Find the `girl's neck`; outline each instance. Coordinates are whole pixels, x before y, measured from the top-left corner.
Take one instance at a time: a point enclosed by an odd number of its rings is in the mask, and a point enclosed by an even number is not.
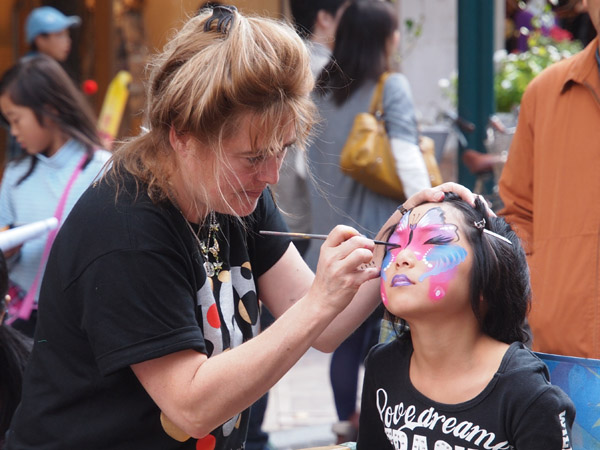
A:
[[[486,335],[477,327],[462,325],[459,330],[438,325],[433,328],[426,328],[416,325],[411,325],[411,338],[413,346],[413,362],[426,369],[442,370],[446,367],[456,369],[457,365],[468,364],[481,349],[489,346],[497,341]]]
[[[492,338],[480,331],[479,326],[463,325],[456,328],[437,325],[434,329],[420,326],[411,326],[411,337],[414,348],[409,371],[411,382],[419,392],[431,399],[440,403],[455,404],[467,401],[477,396],[489,384],[499,367],[508,345]]]

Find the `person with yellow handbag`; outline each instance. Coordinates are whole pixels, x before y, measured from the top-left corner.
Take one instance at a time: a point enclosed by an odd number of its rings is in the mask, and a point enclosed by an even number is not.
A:
[[[351,225],[368,236],[373,236],[394,209],[412,194],[431,186],[427,169],[418,144],[418,129],[410,86],[404,74],[390,72],[390,61],[399,41],[398,21],[396,12],[390,3],[359,0],[350,4],[340,19],[336,33],[332,59],[318,78],[315,99],[322,121],[308,155],[311,172],[315,182],[311,184],[312,233],[326,233],[338,224]],[[359,368],[368,349],[377,339],[382,310],[378,309],[333,354],[330,370],[330,375],[339,422],[333,426],[340,443],[355,439],[358,415],[355,410]],[[346,143],[357,149],[366,142],[352,143],[353,123],[360,122],[364,112],[368,114],[372,128],[366,130],[367,149],[357,151],[359,161],[369,160],[374,152],[381,152],[368,166],[385,172],[397,189],[390,189],[378,179],[374,184],[365,184],[363,180],[342,171],[341,153]],[[313,241],[306,256],[309,266],[316,267],[320,247]],[[386,145],[385,149],[370,145],[373,139]]]

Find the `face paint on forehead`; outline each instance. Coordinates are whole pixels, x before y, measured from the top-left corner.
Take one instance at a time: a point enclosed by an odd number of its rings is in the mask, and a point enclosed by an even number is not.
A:
[[[437,301],[444,297],[449,283],[454,277],[458,265],[466,259],[467,251],[462,247],[453,243],[459,239],[456,225],[446,222],[443,209],[439,207],[429,209],[423,216],[414,216],[411,224],[411,211],[403,216],[388,241],[400,245],[400,247],[389,250],[383,259],[381,274],[381,293],[384,304],[387,304],[387,297],[385,291],[389,284],[385,271],[394,263],[400,252],[406,249],[412,251],[418,261],[424,262],[429,270],[420,276],[418,281],[421,282],[430,277],[429,296],[431,300]]]

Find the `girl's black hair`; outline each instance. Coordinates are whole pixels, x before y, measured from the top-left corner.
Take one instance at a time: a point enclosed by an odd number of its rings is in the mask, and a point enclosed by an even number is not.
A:
[[[94,115],[82,94],[76,87],[71,79],[58,62],[46,55],[38,54],[22,58],[18,63],[6,71],[0,79],[0,95],[7,94],[12,102],[16,105],[29,108],[33,111],[40,126],[44,124],[43,118],[51,119],[60,129],[66,135],[82,143],[86,148],[88,156],[83,168],[91,161],[94,149],[102,146],[97,130]],[[22,182],[31,175],[35,167],[37,158],[29,154],[31,162],[30,168],[17,184]],[[0,112],[0,119],[8,124],[6,119]]]
[[[453,193],[446,193],[444,203],[449,204],[462,214],[464,221],[461,230],[472,248],[472,263],[470,292],[472,309],[484,333],[497,340],[509,344],[516,341],[526,342],[530,339],[525,327],[525,319],[530,307],[531,291],[528,265],[524,250],[517,235],[503,218],[490,216],[487,208],[478,197],[473,207]],[[407,329],[405,321],[385,312],[397,325],[401,337]],[[505,242],[501,239],[483,232],[483,229],[476,227],[474,223],[483,223],[482,218],[485,222],[484,228],[510,240],[512,245]],[[394,227],[389,230],[389,236],[393,231]]]
[[[381,75],[389,69],[388,55],[387,51],[390,40],[398,27],[398,21],[395,9],[392,4],[386,1],[356,0],[347,7],[342,16],[338,25],[335,38],[335,46],[331,61],[326,65],[318,79],[317,83],[323,93],[331,92],[333,101],[338,105],[343,104],[348,98],[354,92],[368,80],[378,80]]]

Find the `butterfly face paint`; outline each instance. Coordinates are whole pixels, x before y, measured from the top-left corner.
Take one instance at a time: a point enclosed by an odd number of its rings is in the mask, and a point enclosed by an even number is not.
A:
[[[441,207],[435,207],[428,210],[422,217],[415,219],[416,223],[410,223],[410,218],[412,211],[405,213],[388,241],[392,243],[400,244],[400,247],[389,250],[384,257],[381,272],[381,294],[384,304],[388,304],[386,289],[412,284],[405,275],[396,274],[389,280],[386,272],[395,261],[400,253],[405,250],[412,251],[416,259],[423,262],[428,270],[419,277],[418,281],[422,282],[430,278],[428,297],[433,301],[438,301],[445,296],[449,282],[453,279],[458,265],[466,259],[467,251],[462,247],[454,243],[458,240],[457,225],[446,223],[444,212]]]

